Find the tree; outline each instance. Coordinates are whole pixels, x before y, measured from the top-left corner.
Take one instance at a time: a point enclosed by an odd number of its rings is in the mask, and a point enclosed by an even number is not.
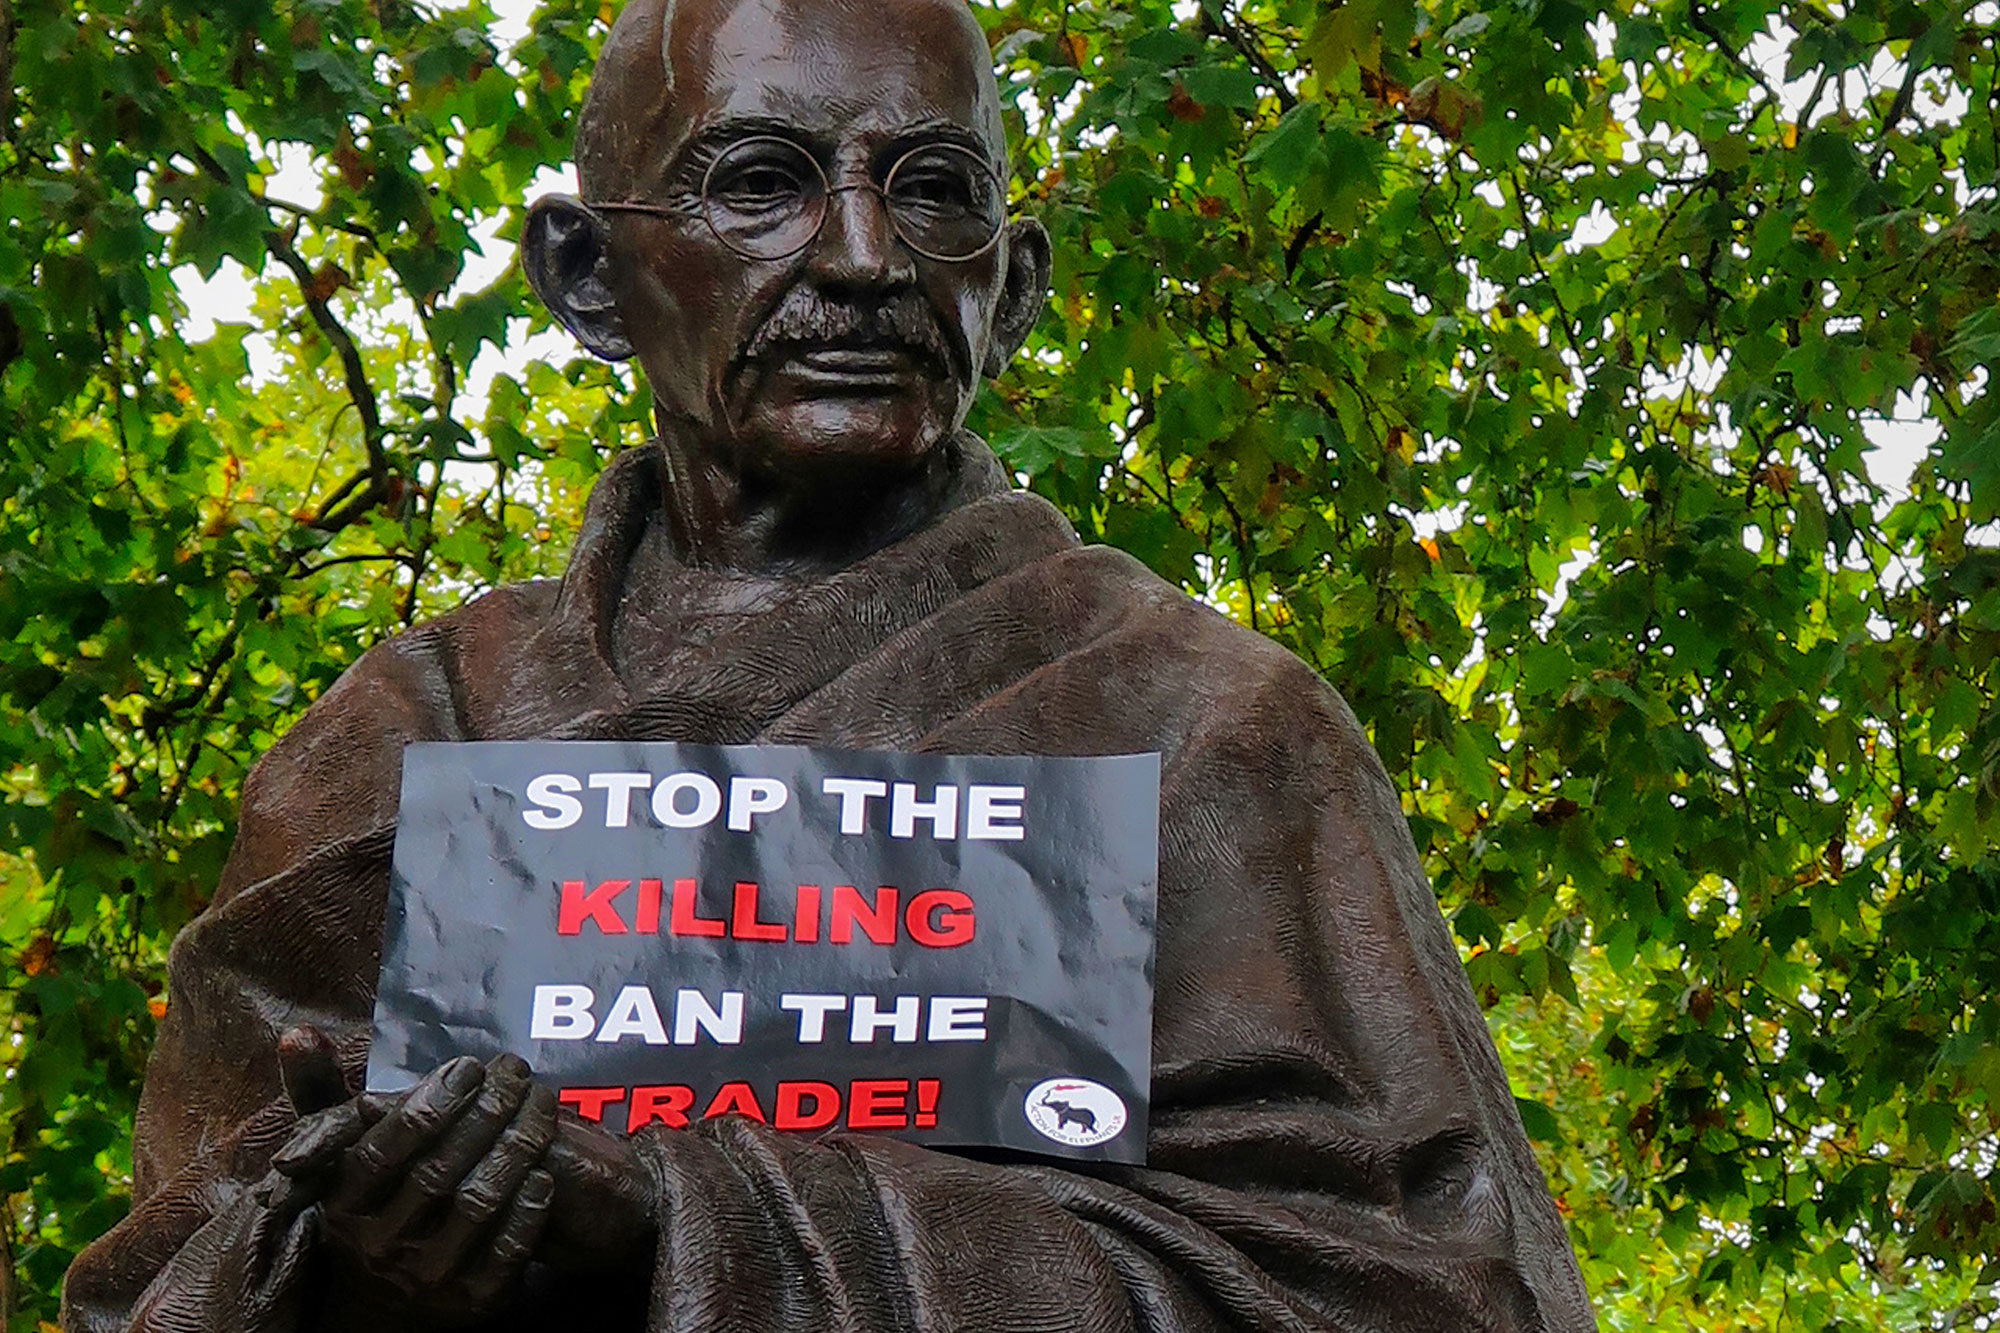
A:
[[[1010,91],[1017,205],[1049,223],[1059,256],[1055,300],[1030,351],[976,417],[1010,466],[1079,525],[1312,661],[1352,701],[1396,778],[1609,1327],[1983,1326],[2000,1307],[2000,997],[2000,401],[1988,377],[2000,347],[1996,6],[1989,0],[1730,0],[1584,8],[1570,1],[1011,0],[978,8]],[[501,582],[558,571],[585,490],[609,451],[645,437],[646,399],[629,372],[523,344],[545,324],[511,265],[493,281],[539,167],[559,160],[610,8],[553,0],[508,38],[489,7],[339,0],[86,6],[16,0],[0,31],[0,770],[7,785],[0,940],[19,965],[0,1001],[5,1210],[22,1326],[50,1317],[68,1258],[129,1204],[129,1119],[163,994],[164,946],[216,882],[245,768],[371,642]],[[227,266],[248,278],[249,308],[207,330],[182,291]],[[1905,481],[1883,469],[1885,430],[1913,464]]]

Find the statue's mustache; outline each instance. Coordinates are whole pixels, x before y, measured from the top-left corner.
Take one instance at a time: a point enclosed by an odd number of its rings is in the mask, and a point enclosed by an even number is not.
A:
[[[795,290],[777,307],[756,332],[743,352],[746,360],[757,360],[788,344],[852,344],[897,346],[922,354],[941,368],[949,363],[945,342],[932,311],[919,294],[906,290],[877,303],[863,304],[830,299],[811,290]]]

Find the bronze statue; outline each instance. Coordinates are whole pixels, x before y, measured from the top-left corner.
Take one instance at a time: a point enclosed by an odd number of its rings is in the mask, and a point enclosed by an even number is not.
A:
[[[1584,1329],[1594,1325],[1572,1254],[1386,776],[1348,709],[1305,665],[1170,588],[1122,553],[1083,545],[1049,505],[1010,489],[991,452],[961,428],[977,384],[1019,350],[1046,294],[1050,246],[1035,222],[1005,220],[999,101],[979,27],[959,0],[632,0],[610,36],[578,134],[583,200],[544,200],[531,215],[522,256],[535,291],[593,352],[638,358],[657,401],[658,441],[617,458],[597,485],[566,577],[503,590],[370,651],[270,753],[247,782],[239,837],[211,908],[176,942],[171,1003],[139,1112],[134,1212],[71,1270],[63,1322],[69,1330],[588,1327],[661,1330]],[[512,737],[639,738],[980,752],[1162,753],[1162,841],[1150,1164],[1077,1168],[851,1136],[793,1137],[735,1117],[625,1139],[562,1113],[515,1058],[451,1061],[404,1095],[360,1094],[404,743]]]

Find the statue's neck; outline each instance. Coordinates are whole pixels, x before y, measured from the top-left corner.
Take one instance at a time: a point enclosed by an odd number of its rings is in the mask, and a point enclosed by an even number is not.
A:
[[[665,469],[663,496],[669,551],[682,566],[751,575],[810,576],[836,572],[927,527],[955,506],[999,488],[990,457],[976,440],[962,436],[946,440],[913,467],[816,476],[796,483],[746,476],[685,439],[664,431],[660,439]]]

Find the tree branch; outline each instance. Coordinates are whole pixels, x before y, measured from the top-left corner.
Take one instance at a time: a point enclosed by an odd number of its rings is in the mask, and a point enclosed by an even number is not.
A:
[[[1282,109],[1287,112],[1296,108],[1299,101],[1250,35],[1224,18],[1219,5],[1211,10],[1207,5],[1202,8],[1203,28],[1209,33],[1220,37],[1243,56],[1246,61],[1270,86]]]
[[[374,244],[378,242],[377,232],[365,225],[347,220],[338,220],[325,217],[320,213],[295,203],[267,195],[253,193],[253,197],[260,203],[302,219],[312,221],[317,225],[350,234]]]
[[[1297,230],[1284,251],[1284,267],[1287,280],[1292,277],[1306,247],[1323,224],[1325,212],[1317,211]]]
[[[1904,77],[1883,120],[1880,140],[1869,165],[1871,177],[1877,175],[1891,147],[1891,136],[1898,125],[1910,111],[1919,72],[1916,62],[1906,54],[1905,61],[1906,67]]]
[[[1282,368],[1288,365],[1288,359],[1271,341],[1246,318],[1243,322],[1243,327],[1247,336],[1265,357],[1269,361],[1275,366]]]
[[[284,234],[274,230],[266,233],[266,245],[271,254],[293,273],[313,322],[334,348],[342,363],[348,393],[360,416],[364,446],[367,452],[373,487],[383,494],[388,493],[390,468],[383,442],[383,433],[378,400],[368,377],[357,343],[331,312],[328,302],[316,293],[313,271]]]
[[[1574,324],[1563,303],[1556,284],[1544,265],[1536,242],[1534,229],[1525,206],[1524,191],[1518,169],[1509,172],[1514,188],[1514,196],[1517,212],[1523,229],[1525,243],[1536,272],[1548,288],[1560,320],[1565,343],[1576,358],[1577,364],[1573,369],[1576,375],[1586,375],[1590,363],[1578,343]]]
[[[322,503],[309,524],[312,528],[329,531],[336,530],[351,520],[351,516],[344,515],[337,521],[335,517],[340,505],[357,489],[370,481],[371,473],[364,471],[350,477],[338,487]],[[378,501],[380,497],[374,493],[374,489],[371,485],[359,500],[365,500],[362,510]]]
[[[422,533],[409,566],[411,577],[400,611],[400,617],[405,628],[413,624],[417,610],[421,581],[427,569],[432,547],[436,539],[436,509],[438,494],[444,482],[444,468],[442,459],[434,464],[434,478],[429,488],[419,488],[410,505],[411,519],[422,518]]]
[[[1250,540],[1245,519],[1233,500],[1219,481],[1213,468],[1203,468],[1202,476],[1207,488],[1219,500],[1230,517],[1239,554],[1240,576],[1244,586],[1250,629],[1260,631]]]
[[[1808,97],[1802,105],[1799,115],[1800,124],[1805,123],[1817,106],[1834,71],[1831,63],[1826,63],[1821,66],[1819,75]]]
[[[204,662],[194,686],[170,699],[148,704],[141,709],[140,726],[145,735],[153,735],[208,698],[217,679],[232,658],[244,627],[243,620],[239,615]]]
[[[17,131],[14,103],[15,35],[16,25],[12,3],[0,3],[0,141],[11,143],[15,140]]]
[[[1748,77],[1764,92],[1775,114],[1782,112],[1783,104],[1781,97],[1760,71],[1726,42],[1719,31],[1705,15],[1698,1],[1689,7],[1689,21],[1691,26],[1710,41],[1719,52]]]
[[[309,577],[336,566],[375,562],[390,562],[409,568],[415,566],[415,558],[407,553],[397,552],[366,552],[330,558],[315,564],[301,564],[296,571],[300,577]]]
[[[173,780],[164,796],[155,827],[164,830],[180,803],[203,745],[201,730],[212,720],[216,708],[228,692],[228,674],[225,670],[219,679],[218,687],[210,698],[199,719],[196,733],[188,747],[185,759],[178,767]]]
[[[361,418],[363,442],[369,460],[365,478],[350,480],[329,499],[310,524],[320,530],[338,530],[390,495],[390,474],[378,401],[355,342],[332,313],[325,300],[315,294],[313,274],[286,234],[275,229],[265,232],[266,249],[292,272],[314,322],[340,356],[350,399]],[[200,144],[186,144],[187,152],[209,177],[228,188],[238,188],[226,168]],[[364,479],[368,484],[345,508],[334,507]],[[283,208],[287,205],[252,195],[258,202]]]

